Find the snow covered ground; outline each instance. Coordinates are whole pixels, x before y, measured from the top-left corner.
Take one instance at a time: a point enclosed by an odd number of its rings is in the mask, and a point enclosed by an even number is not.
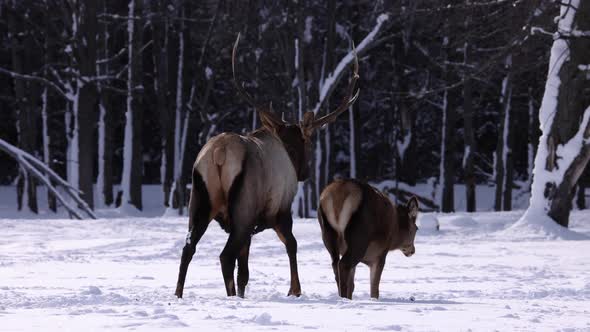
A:
[[[266,231],[254,237],[250,258],[250,280],[245,299],[226,298],[218,258],[227,237],[213,222],[199,245],[188,275],[184,300],[173,297],[180,254],[186,232],[186,218],[136,218],[75,221],[54,219],[0,219],[0,331],[57,330],[87,331],[100,330],[260,330],[294,331],[303,329],[336,331],[349,330],[429,331],[436,330],[458,331],[462,330],[539,331],[543,330],[590,331],[590,212],[573,213],[572,232],[555,232],[550,228],[510,228],[522,212],[509,213],[492,213],[439,215],[440,233],[420,229],[417,237],[416,254],[408,259],[398,252],[390,253],[381,284],[381,299],[369,299],[368,269],[360,264],[356,274],[356,288],[352,302],[338,298],[328,255],[321,241],[319,227],[316,220],[296,220],[294,231],[299,243],[299,266],[303,295],[299,298],[286,298],[289,282],[288,260],[283,246],[272,231]]]

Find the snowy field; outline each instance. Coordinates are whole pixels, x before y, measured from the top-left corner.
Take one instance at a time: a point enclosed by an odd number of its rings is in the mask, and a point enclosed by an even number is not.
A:
[[[303,295],[299,298],[287,297],[289,278],[288,260],[283,246],[272,231],[266,231],[254,237],[250,258],[250,280],[245,299],[226,298],[218,258],[227,236],[213,222],[199,245],[188,275],[184,300],[173,297],[180,254],[186,232],[186,218],[153,218],[105,219],[93,221],[0,219],[0,330],[12,331],[175,330],[211,331],[218,330],[267,330],[296,331],[304,329],[328,331],[360,330],[419,331],[445,330],[502,331],[590,331],[590,212],[573,212],[572,232],[546,233],[525,228],[510,228],[521,212],[446,215],[440,215],[441,233],[419,230],[416,242],[417,253],[409,259],[398,252],[389,254],[381,285],[381,299],[369,299],[368,269],[361,264],[357,270],[353,301],[338,298],[328,255],[321,241],[317,220],[297,220],[294,229],[299,245],[299,266]]]

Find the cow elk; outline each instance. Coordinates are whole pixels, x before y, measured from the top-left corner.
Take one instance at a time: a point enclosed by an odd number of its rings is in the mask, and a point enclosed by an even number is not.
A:
[[[300,296],[301,292],[296,259],[297,243],[292,231],[291,205],[297,190],[297,183],[308,178],[309,164],[312,148],[312,134],[317,129],[332,122],[358,98],[358,91],[353,95],[358,75],[358,60],[355,53],[354,72],[343,100],[335,111],[317,119],[313,112],[306,112],[299,124],[286,123],[272,111],[271,103],[267,106],[254,103],[253,99],[237,82],[235,71],[235,57],[240,36],[239,33],[232,51],[232,67],[234,83],[240,95],[255,109],[261,120],[262,127],[248,134],[223,133],[210,139],[200,150],[192,169],[192,186],[189,207],[189,228],[182,254],[175,296],[182,297],[187,270],[198,243],[213,218],[230,235],[220,257],[221,268],[227,295],[235,297],[234,271],[237,259],[238,271],[237,283],[239,296],[243,297],[249,277],[248,262],[251,235],[272,227],[286,247],[290,265],[291,281],[288,295]]]
[[[416,220],[418,209],[418,200],[413,196],[405,206],[401,205],[395,205],[382,193],[368,184],[353,180],[337,180],[326,187],[321,194],[318,214],[323,240],[332,260],[332,265],[340,297],[351,299],[354,288],[354,278],[356,266],[361,261],[370,267],[370,294],[372,298],[378,298],[380,280],[388,252],[399,248],[407,258],[415,254],[414,240],[417,229]]]

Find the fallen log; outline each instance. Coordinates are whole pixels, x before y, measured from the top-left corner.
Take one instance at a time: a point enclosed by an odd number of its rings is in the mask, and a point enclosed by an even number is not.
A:
[[[0,139],[0,150],[5,152],[17,161],[28,173],[46,185],[49,191],[52,192],[70,214],[77,219],[84,219],[78,210],[79,209],[86,213],[92,219],[96,219],[96,216],[85,201],[78,196],[81,192],[57,174],[48,166],[27,152],[9,143],[4,140]],[[63,196],[51,182],[52,180],[63,187],[67,196],[73,200],[78,205],[76,207],[69,203],[67,199]]]

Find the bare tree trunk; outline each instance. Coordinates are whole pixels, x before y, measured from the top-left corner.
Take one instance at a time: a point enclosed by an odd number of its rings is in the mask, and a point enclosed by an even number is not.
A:
[[[33,154],[36,146],[37,121],[36,108],[38,90],[37,83],[24,80],[20,78],[15,78],[14,89],[16,99],[17,111],[17,126],[19,147],[25,151]],[[17,8],[11,8],[8,14],[8,25],[11,32],[12,56],[12,61],[13,71],[17,73],[23,73],[32,66],[30,53],[33,49],[33,39],[32,32],[28,30],[22,30],[25,28],[20,23],[20,19],[16,14]],[[36,193],[36,182],[22,167],[17,184],[17,204],[20,211],[26,205],[31,212],[38,213]]]
[[[320,145],[319,146],[321,157],[318,180],[319,182],[318,188],[320,190],[326,186],[331,181],[331,169],[333,157],[331,144],[333,133],[333,128],[326,126],[324,130],[321,130],[316,134],[320,137],[319,141]],[[327,6],[327,11],[328,15],[326,43],[324,58],[324,68],[325,72],[329,72],[333,70],[335,58],[334,52],[335,38],[336,12],[336,0],[329,0]],[[327,103],[326,112],[329,112],[329,103]],[[317,194],[319,196],[320,192],[319,190]]]
[[[475,138],[473,119],[472,87],[473,83],[469,79],[463,87],[463,109],[465,144],[464,160],[463,164],[466,190],[466,208],[467,212],[476,212],[476,182],[474,162],[474,156],[477,148]]]
[[[442,119],[442,123],[441,155],[439,181],[440,205],[442,212],[454,212],[454,166],[453,153],[454,149],[453,144],[453,130],[455,123],[455,111],[453,106],[449,107],[450,95],[451,91],[446,87],[443,93],[442,110],[443,114]],[[445,61],[449,56],[449,36],[444,36],[442,45]],[[445,65],[443,76],[448,79],[448,70]],[[448,27],[448,22],[444,24]]]
[[[49,168],[53,168],[53,161],[51,145],[50,123],[49,96],[49,88],[44,86],[41,98],[42,98],[41,114],[42,114],[42,128],[43,160]],[[48,33],[45,38],[44,43],[44,63],[46,64],[50,63],[52,51],[49,45],[54,45],[54,37]],[[46,188],[48,207],[52,212],[57,212],[57,200],[55,195],[51,192],[50,188]],[[50,19],[49,15],[45,15],[44,22],[49,27]],[[44,7],[47,11],[49,7],[46,2]],[[45,77],[49,71],[44,70]]]
[[[98,83],[99,107],[98,134],[98,173],[96,182],[97,196],[97,206],[110,206],[113,202],[113,174],[112,169],[113,155],[112,128],[113,126],[111,100],[109,91],[103,88],[102,84]],[[109,56],[109,39],[108,23],[103,23],[103,30],[99,37],[100,42],[99,51],[102,62],[97,64],[97,75],[110,75],[108,58]],[[100,4],[103,8],[103,13],[108,14],[105,0]]]
[[[173,184],[170,195],[169,206],[178,209],[178,214],[182,216],[183,212],[185,186],[182,177],[184,149],[183,138],[188,128],[188,114],[184,104],[184,96],[183,92],[184,88],[185,56],[186,45],[185,40],[185,22],[181,20],[179,24],[178,41],[178,49],[177,68],[175,101],[174,130],[174,161],[172,165],[174,172]],[[185,8],[179,8],[181,18],[184,18]]]
[[[416,151],[414,141],[414,112],[405,98],[396,98],[396,104],[399,115],[399,130],[395,130],[397,134],[395,138],[396,150],[396,178],[411,185],[415,185],[417,176],[416,172],[417,168],[415,163],[416,157]],[[393,52],[393,64],[395,69],[394,90],[403,93],[409,93],[408,79],[405,74],[406,70],[402,62],[407,58],[407,48],[406,44],[411,42],[405,37],[410,35],[410,31],[405,31],[403,35],[395,40]]]
[[[141,95],[138,90],[142,87],[142,58],[140,51],[142,40],[142,33],[143,25],[141,21],[133,18],[142,16],[142,0],[131,0],[129,3],[128,36],[128,68],[126,126],[125,130],[124,153],[124,161],[122,181],[123,198],[122,205],[131,204],[141,211],[142,207],[141,183],[143,167],[142,160],[142,128],[143,112],[141,104]]]
[[[454,212],[455,209],[454,204],[454,169],[455,167],[453,157],[454,146],[453,141],[453,130],[455,122],[455,111],[453,107],[449,107],[449,92],[448,89],[445,93],[445,111],[446,113],[444,126],[443,130],[445,131],[445,139],[444,148],[442,152],[444,155],[444,162],[442,163],[444,170],[444,175],[442,178],[442,212]]]
[[[582,36],[578,32],[587,33],[590,29],[590,1],[572,0],[561,4],[561,14],[558,20],[558,30],[562,33],[553,42],[544,97],[539,114],[542,132],[536,157],[530,206],[521,220],[532,222],[548,216],[564,228],[568,226],[575,186],[590,158],[590,145],[587,141],[590,137],[590,82],[587,78],[586,68],[590,51],[590,39]]]
[[[47,166],[51,168],[53,164],[51,155],[50,144],[49,124],[48,103],[48,90],[45,86],[42,95],[42,107],[41,111],[42,115],[42,122],[43,131],[42,129],[43,153],[43,160]],[[57,203],[56,198],[49,188],[47,188],[47,193],[48,207],[52,212],[57,212]]]
[[[305,54],[304,45],[305,36],[304,11],[304,6],[298,2],[297,14],[296,31],[294,46],[295,58],[293,62],[297,81],[296,106],[297,104],[297,119],[298,121],[302,120],[304,113],[308,108],[307,88],[304,67],[304,58]],[[298,207],[296,212],[301,217],[310,217],[310,212],[311,208],[308,203],[308,196],[311,196],[310,186],[300,182],[298,186],[297,203]]]
[[[498,135],[495,156],[495,163],[494,167],[495,171],[495,182],[496,186],[495,195],[495,202],[494,207],[495,211],[501,211],[503,207],[503,195],[506,183],[506,170],[510,151],[508,145],[508,136],[510,131],[512,95],[512,76],[511,72],[512,64],[512,56],[508,55],[505,60],[505,64],[506,74],[502,82],[500,104],[501,109],[498,130]]]
[[[92,209],[94,205],[93,198],[94,191],[93,189],[95,162],[95,153],[96,141],[94,137],[94,130],[96,122],[97,98],[96,86],[92,84],[83,83],[79,88],[79,103],[77,120],[79,140],[78,159],[79,188],[82,192],[82,198]],[[78,64],[81,77],[92,77],[96,76],[97,43],[98,23],[97,19],[98,9],[98,1],[88,1],[80,4],[80,34],[77,39],[78,55]]]
[[[538,141],[538,137],[537,133],[538,123],[536,123],[537,118],[535,116],[535,108],[532,90],[533,89],[529,88],[528,97],[528,133],[527,152],[527,156],[528,176],[527,181],[529,188],[532,184],[533,180],[533,172],[535,152],[534,142]]]
[[[161,167],[161,181],[163,188],[164,200],[164,205],[168,207],[168,203],[174,175],[174,132],[173,128],[174,120],[174,114],[170,105],[168,94],[169,94],[169,74],[168,70],[169,66],[168,54],[169,40],[169,23],[167,17],[163,14],[167,9],[163,0],[152,1],[153,12],[162,16],[161,19],[153,20],[152,25],[152,37],[154,44],[153,50],[154,56],[154,84],[156,96],[157,107],[160,117],[162,144]]]
[[[476,212],[476,181],[474,159],[477,149],[474,128],[473,103],[473,87],[474,81],[467,77],[463,77],[466,81],[463,86],[463,110],[464,132],[464,142],[465,140],[463,163],[465,187],[466,189],[466,212]],[[464,54],[463,58],[465,66],[471,62],[471,48],[472,48],[470,36],[467,36],[463,50]],[[466,31],[469,31],[472,27],[472,18],[473,12],[470,11],[464,23]]]
[[[514,133],[515,121],[509,117],[509,119],[504,130],[507,130],[505,148],[505,173],[503,199],[503,211],[512,211],[512,194],[514,175],[514,159],[513,155],[514,139]]]

